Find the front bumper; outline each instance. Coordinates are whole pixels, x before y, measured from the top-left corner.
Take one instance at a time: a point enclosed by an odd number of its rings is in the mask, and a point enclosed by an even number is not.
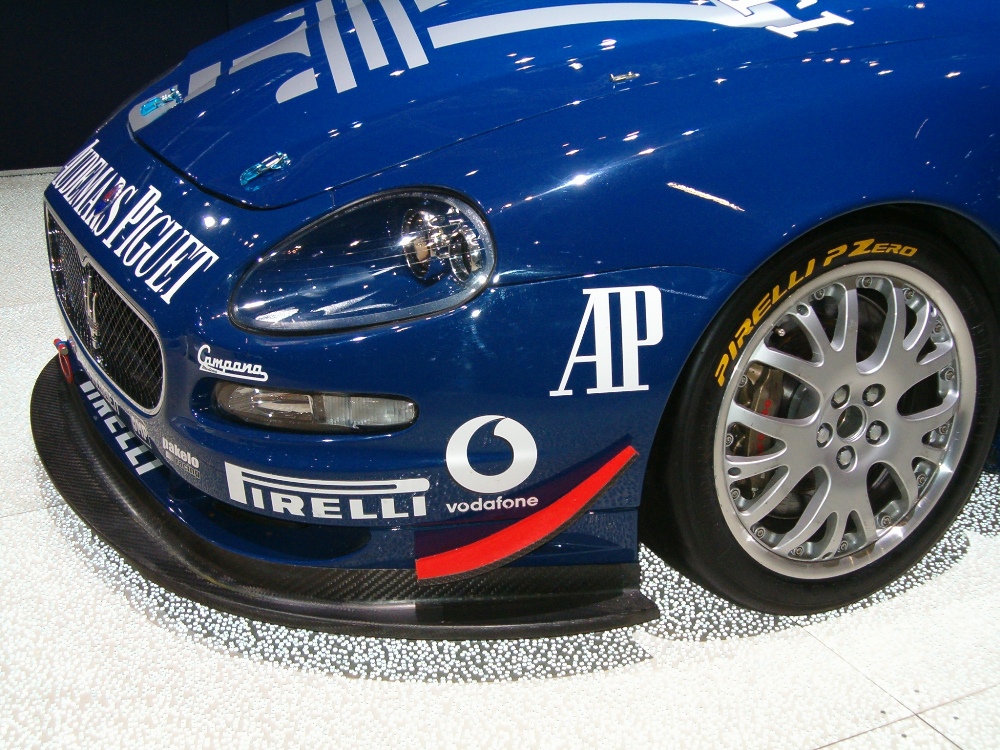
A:
[[[81,518],[147,578],[173,592],[233,614],[290,626],[360,635],[448,639],[556,636],[635,625],[658,617],[656,605],[639,592],[638,564],[525,567],[503,567],[474,577],[435,584],[418,583],[414,569],[343,569],[276,563],[234,553],[206,541],[170,513],[125,466],[101,438],[74,388],[68,387],[55,357],[41,372],[31,398],[32,433],[42,462],[57,489]]]

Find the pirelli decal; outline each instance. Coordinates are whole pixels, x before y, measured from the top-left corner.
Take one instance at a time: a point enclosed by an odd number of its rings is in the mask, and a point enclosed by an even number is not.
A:
[[[918,248],[895,243],[879,242],[872,238],[838,246],[829,250],[823,255],[810,258],[800,266],[791,270],[787,276],[779,277],[773,287],[761,297],[736,330],[719,360],[714,376],[719,386],[724,386],[731,366],[736,360],[745,343],[769,311],[781,301],[790,292],[823,268],[853,258],[871,255],[893,255],[910,258],[918,252]]]
[[[120,451],[138,476],[163,466],[162,462],[149,449],[133,432],[129,430],[117,411],[118,407],[113,398],[104,396],[93,381],[86,380],[78,384],[83,395],[118,446]]]
[[[226,462],[225,466],[230,501],[239,505],[272,515],[326,522],[341,520],[390,520],[422,517],[427,515],[426,494],[430,486],[426,478],[360,481],[306,479],[257,471]]]

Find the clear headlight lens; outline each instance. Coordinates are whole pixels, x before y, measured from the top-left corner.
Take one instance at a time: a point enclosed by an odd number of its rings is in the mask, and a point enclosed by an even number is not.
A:
[[[417,419],[417,407],[413,402],[399,398],[365,395],[293,392],[227,383],[218,383],[214,391],[215,403],[222,412],[241,421],[270,428],[315,432],[338,433],[381,432],[405,428]]]
[[[426,192],[395,192],[380,195],[338,212],[318,222],[265,256],[247,273],[234,294],[230,310],[234,321],[245,328],[277,332],[326,331],[391,322],[442,311],[467,302],[486,286],[495,265],[494,248],[484,221],[475,209],[454,197]]]

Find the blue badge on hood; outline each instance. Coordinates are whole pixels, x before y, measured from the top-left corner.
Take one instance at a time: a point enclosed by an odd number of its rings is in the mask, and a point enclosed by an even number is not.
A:
[[[245,170],[240,177],[240,185],[249,190],[255,190],[260,185],[252,185],[250,184],[262,176],[269,173],[279,171],[290,165],[291,161],[287,154],[281,152],[277,152]]]
[[[143,103],[140,109],[141,116],[146,117],[150,115],[157,110],[172,102],[178,104],[183,103],[183,97],[178,88],[174,85],[167,93],[154,97]]]

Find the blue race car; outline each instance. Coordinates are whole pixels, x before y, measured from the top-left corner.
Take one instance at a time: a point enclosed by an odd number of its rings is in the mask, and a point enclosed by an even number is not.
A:
[[[291,7],[201,47],[113,115],[47,188],[45,218],[53,281],[67,330],[32,397],[35,444],[55,485],[84,520],[153,582],[220,609],[289,625],[367,634],[456,638],[559,634],[634,624],[656,617],[656,606],[639,592],[639,539],[713,591],[747,607],[783,614],[813,613],[854,602],[900,576],[938,540],[962,508],[987,457],[998,418],[1000,233],[1000,18],[987,0],[714,0],[545,4],[546,0],[321,0]]]

